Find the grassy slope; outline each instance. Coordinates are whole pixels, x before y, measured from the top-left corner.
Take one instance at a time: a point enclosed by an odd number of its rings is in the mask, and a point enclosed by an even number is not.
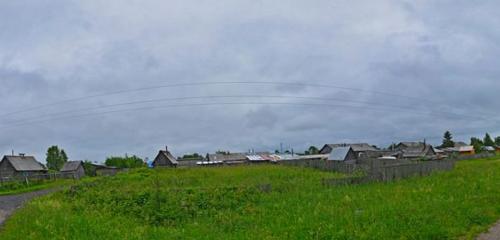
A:
[[[233,168],[148,171],[142,171],[83,185],[79,188],[34,201],[8,221],[0,238],[5,239],[197,239],[443,239],[465,237],[470,238],[477,233],[485,230],[500,217],[500,159],[459,162],[456,171],[436,174],[425,178],[415,178],[387,184],[377,183],[357,186],[325,187],[320,184],[322,177],[336,177],[330,173],[320,172],[314,170],[273,166],[258,166]]]

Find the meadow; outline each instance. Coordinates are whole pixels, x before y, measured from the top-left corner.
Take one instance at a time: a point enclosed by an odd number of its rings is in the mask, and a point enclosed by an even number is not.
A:
[[[109,178],[86,180],[71,188],[33,201],[9,219],[0,234],[0,239],[472,239],[500,218],[500,158],[458,162],[454,171],[437,173],[427,177],[417,177],[394,182],[332,187],[321,185],[321,179],[344,177],[340,174],[309,169],[268,165],[219,168],[174,169],[151,170],[141,169]]]

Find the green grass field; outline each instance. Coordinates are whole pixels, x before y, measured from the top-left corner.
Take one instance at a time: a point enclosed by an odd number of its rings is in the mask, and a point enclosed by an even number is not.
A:
[[[480,232],[484,231],[500,217],[500,160],[496,159],[461,161],[454,171],[435,174],[429,177],[415,178],[389,183],[376,183],[353,186],[326,187],[321,184],[321,178],[343,177],[337,174],[308,169],[274,166],[247,166],[226,168],[141,170],[91,182],[85,181],[77,187],[35,200],[8,220],[1,234],[0,239],[461,239],[471,239]]]

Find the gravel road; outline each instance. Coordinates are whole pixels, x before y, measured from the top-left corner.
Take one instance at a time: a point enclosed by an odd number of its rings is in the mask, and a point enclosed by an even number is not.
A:
[[[58,190],[56,189],[44,189],[46,190],[41,190],[37,191],[14,195],[12,195],[0,196],[0,227],[1,227],[6,219],[18,208],[22,206],[25,202],[30,200],[36,197],[48,194]]]

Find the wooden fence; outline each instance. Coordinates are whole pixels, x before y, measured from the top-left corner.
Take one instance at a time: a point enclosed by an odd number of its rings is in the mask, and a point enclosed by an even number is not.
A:
[[[455,160],[450,159],[442,160],[418,161],[400,160],[365,159],[356,163],[348,163],[335,161],[317,160],[299,160],[283,161],[279,164],[290,166],[308,167],[328,171],[335,171],[351,175],[357,173],[361,176],[354,176],[338,179],[324,179],[322,184],[331,185],[339,185],[364,183],[374,181],[389,181],[402,179],[414,176],[427,176],[434,172],[443,171],[448,171],[453,169],[455,165]]]
[[[432,161],[423,161],[408,163],[388,165],[381,166],[370,169],[369,175],[372,179],[382,181],[386,181],[397,180],[415,176],[425,176],[429,175],[434,172],[443,171],[449,171],[453,169],[455,165],[455,160],[434,160]]]
[[[291,160],[281,161],[277,163],[279,164],[287,166],[293,166],[308,167],[328,171],[334,171],[343,173],[348,174],[353,174],[359,172],[365,172],[369,169],[367,165],[347,163],[336,161],[316,160],[302,159],[297,160]]]
[[[66,173],[56,173],[36,174],[32,174],[24,176],[18,176],[0,177],[0,185],[5,183],[16,182],[24,182],[28,184],[32,181],[50,180],[63,179],[78,179],[76,175],[76,173],[70,172]]]

